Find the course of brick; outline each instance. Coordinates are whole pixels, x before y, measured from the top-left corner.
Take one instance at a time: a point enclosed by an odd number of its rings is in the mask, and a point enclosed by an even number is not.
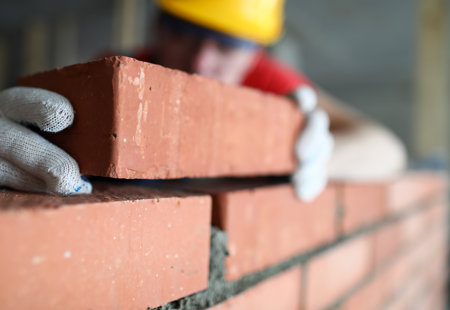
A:
[[[212,183],[203,181],[175,182],[168,187],[181,188],[197,193],[210,194],[213,198],[213,223],[227,234],[226,248],[228,256],[223,260],[223,278],[210,280],[209,289],[205,292],[168,304],[160,309],[200,309],[219,303],[212,309],[258,309],[271,300],[276,300],[281,306],[282,300],[276,285],[272,284],[272,290],[261,288],[268,286],[280,275],[300,266],[302,273],[301,280],[290,278],[291,286],[301,288],[297,296],[300,301],[299,309],[410,309],[419,305],[424,309],[445,309],[445,285],[447,277],[448,223],[447,182],[444,176],[426,172],[414,172],[390,181],[367,184],[344,183],[330,184],[325,192],[312,203],[305,204],[294,200],[292,186],[271,181],[249,180],[255,187],[248,188],[237,180],[223,180]],[[354,223],[352,229],[343,229],[350,219]],[[248,305],[260,305],[252,308]]]
[[[372,208],[385,210],[382,216],[371,220],[355,214],[356,208],[346,206],[346,201],[358,201],[350,195],[360,195],[353,184],[331,184],[316,201],[306,204],[295,200],[291,185],[271,180],[250,179],[242,182],[219,180],[206,185],[204,181],[150,183],[146,185],[95,183],[96,192],[89,196],[63,198],[3,191],[0,197],[0,245],[9,255],[0,255],[0,303],[4,309],[27,308],[39,309],[80,308],[110,309],[115,307],[125,309],[196,309],[273,309],[276,305],[291,309],[410,309],[413,305],[419,309],[444,309],[446,295],[448,234],[448,205],[446,199],[446,179],[438,175],[427,173],[414,173],[383,184],[365,184],[362,192],[398,193],[399,188],[414,195],[397,201],[401,208],[391,208],[388,204],[360,203],[360,212],[377,213]],[[349,215],[365,219],[351,233],[341,229]],[[219,237],[209,238],[210,224],[218,226]]]
[[[22,78],[19,85],[38,87],[55,91],[67,97],[75,108],[76,116],[73,126],[59,134],[45,136],[60,146],[76,159],[83,174],[117,178],[140,178],[159,179],[189,177],[275,175],[291,173],[296,168],[293,146],[302,126],[303,118],[296,105],[290,100],[243,87],[234,87],[197,75],[193,75],[125,57],[111,57],[84,64],[75,65]]]
[[[207,288],[208,272],[211,202],[208,196],[177,195],[173,193],[130,186],[96,184],[96,191],[93,195],[80,197],[57,197],[9,192],[0,193],[0,286],[0,309],[144,309],[158,306]]]

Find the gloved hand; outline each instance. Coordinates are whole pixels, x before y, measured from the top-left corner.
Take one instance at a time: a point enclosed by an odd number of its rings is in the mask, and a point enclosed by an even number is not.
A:
[[[334,142],[333,137],[329,130],[329,118],[324,110],[317,108],[317,96],[315,90],[308,86],[302,86],[292,93],[291,97],[298,103],[301,110],[306,116],[306,124],[301,134],[296,143],[295,150],[298,162],[298,167],[292,177],[292,181],[297,195],[302,201],[311,201],[319,195],[325,188],[328,180],[327,165],[332,153]]]
[[[62,195],[89,193],[93,190],[91,184],[80,176],[79,168],[75,160],[63,151],[23,125],[34,125],[44,131],[51,132],[58,132],[71,125],[75,116],[70,102],[63,96],[43,89],[23,87],[15,87],[0,91],[0,187],[4,186],[25,191],[43,192]]]

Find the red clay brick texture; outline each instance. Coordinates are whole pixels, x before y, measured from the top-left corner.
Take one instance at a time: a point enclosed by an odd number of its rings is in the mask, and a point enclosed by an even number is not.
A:
[[[177,197],[170,194],[126,187],[109,187],[88,196],[66,198],[4,192],[0,194],[0,249],[0,303],[2,309],[140,309],[158,306],[206,288],[208,275],[210,219],[211,199],[206,196]]]
[[[387,216],[402,210],[413,207],[427,199],[435,197],[437,194],[442,193],[447,186],[447,181],[445,177],[434,173],[426,172],[411,172],[396,179],[389,182],[369,183],[346,183],[338,185],[339,190],[340,204],[342,207],[342,216],[341,231],[345,234],[350,233],[358,229],[375,222],[381,220]]]
[[[420,239],[424,235],[431,229],[441,226],[445,224],[447,208],[444,203],[438,199],[436,202],[430,202],[433,204],[427,208],[413,214],[405,218],[386,225],[374,232],[374,261],[377,268],[391,259],[406,247]]]
[[[437,225],[422,235],[412,244],[406,249],[404,249],[395,256],[391,257],[391,261],[383,268],[367,283],[341,305],[338,309],[345,310],[356,310],[363,309],[367,310],[386,309],[438,309],[436,308],[418,307],[422,303],[431,303],[435,298],[433,297],[436,291],[439,291],[439,286],[434,284],[443,282],[447,277],[446,265],[447,241],[445,229],[442,229],[442,225]]]
[[[301,305],[301,271],[300,267],[296,267],[263,282],[234,297],[231,299],[214,307],[210,308],[212,310],[248,310],[252,309],[265,310],[283,309],[284,310],[299,310]]]
[[[72,103],[76,112],[76,117],[73,126],[59,134],[48,136],[50,140],[63,148],[77,160],[83,174],[122,178],[147,178],[156,179],[234,175],[239,176],[287,174],[293,171],[296,165],[293,148],[295,140],[302,126],[303,118],[295,104],[288,99],[245,88],[228,85],[203,77],[192,75],[125,57],[112,57],[88,63],[75,65],[22,78],[19,84],[52,90],[66,96]]]
[[[228,234],[228,248],[230,255],[226,260],[226,279],[230,281],[237,279],[246,274],[260,270],[280,262],[302,252],[334,240],[336,233],[335,223],[336,205],[336,195],[334,187],[330,186],[313,203],[303,203],[298,200],[291,185],[279,185],[245,190],[226,192],[215,195],[215,210],[218,214],[218,220],[217,225]]]
[[[372,239],[368,236],[362,236],[354,240],[348,241],[323,253],[307,264],[305,289],[306,293],[305,309],[312,310],[323,309],[329,306],[350,289],[361,281],[371,272],[373,267],[372,260],[373,251],[372,250]]]

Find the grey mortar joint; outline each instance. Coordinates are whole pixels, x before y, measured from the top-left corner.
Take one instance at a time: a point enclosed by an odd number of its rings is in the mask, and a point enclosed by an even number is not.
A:
[[[209,275],[208,286],[206,290],[193,294],[159,307],[152,309],[155,310],[179,310],[204,309],[212,306],[222,301],[232,297],[227,283],[224,278],[225,272],[225,259],[228,254],[226,246],[227,244],[227,236],[225,232],[213,226],[211,227],[210,246]]]
[[[206,290],[193,294],[159,307],[147,310],[195,310],[208,308],[218,304],[234,296],[239,294],[263,281],[284,271],[302,263],[305,259],[309,258],[309,255],[304,255],[287,260],[275,266],[269,267],[261,271],[247,275],[235,281],[231,282],[225,281],[225,259],[228,254],[226,246],[227,242],[227,237],[225,232],[215,227],[211,227],[211,242],[209,276],[209,285]]]

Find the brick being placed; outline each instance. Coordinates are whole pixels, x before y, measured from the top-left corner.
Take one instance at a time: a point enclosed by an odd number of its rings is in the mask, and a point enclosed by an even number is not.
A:
[[[184,195],[133,186],[94,184],[96,189],[93,195],[65,197],[18,193],[6,191],[0,193],[0,304],[2,309],[144,309],[158,306],[207,288],[208,282],[211,198],[207,196],[197,195]]]
[[[75,110],[75,120],[72,126],[60,133],[45,136],[50,140],[65,150],[76,159],[83,174],[117,178],[137,178],[158,179],[191,177],[276,175],[292,173],[295,168],[294,143],[301,129],[304,118],[294,102],[284,98],[247,88],[227,85],[217,81],[125,57],[117,56],[24,77],[20,80],[19,85],[43,88],[62,94],[70,100]]]

